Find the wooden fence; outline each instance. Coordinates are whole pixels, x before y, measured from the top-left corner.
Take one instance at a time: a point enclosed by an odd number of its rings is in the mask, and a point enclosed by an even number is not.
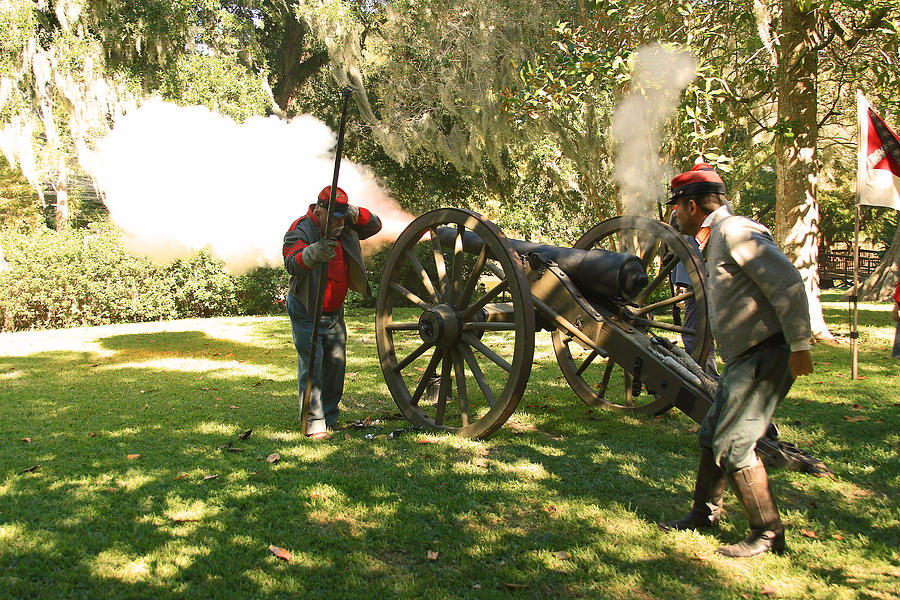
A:
[[[820,287],[829,288],[839,283],[852,284],[853,278],[853,251],[830,251],[820,248],[818,257],[819,263],[818,267]],[[859,277],[861,281],[874,271],[880,263],[884,255],[884,251],[859,249]]]

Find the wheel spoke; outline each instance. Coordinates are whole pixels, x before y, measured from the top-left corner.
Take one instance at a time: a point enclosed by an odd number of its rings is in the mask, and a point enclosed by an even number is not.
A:
[[[402,295],[411,302],[423,310],[428,310],[433,306],[428,304],[412,292],[408,290],[398,283],[391,283],[391,288]]]
[[[603,376],[601,382],[598,386],[596,394],[599,398],[603,398],[608,387],[613,368],[615,367],[615,363],[611,360],[609,360],[606,365]]]
[[[697,330],[691,329],[665,322],[642,318],[636,318],[632,321],[635,325],[647,328],[659,329],[684,334],[695,334]]]
[[[457,392],[459,402],[461,417],[461,426],[468,426],[470,422],[468,396],[466,387],[465,368],[462,356],[457,349],[452,352],[456,380]]]
[[[419,326],[418,322],[399,322],[397,323],[391,323],[385,326],[385,330],[393,332],[394,331],[418,331]]]
[[[652,243],[642,252],[641,251],[640,257],[644,265],[648,265],[656,258],[657,252],[661,246],[661,241],[658,239],[653,239]]]
[[[514,330],[516,328],[516,324],[512,322],[494,322],[472,321],[463,324],[463,332],[494,331]]]
[[[439,287],[442,294],[446,295],[448,291],[447,284],[447,276],[446,265],[444,260],[443,251],[439,237],[435,228],[430,229],[431,235],[431,240],[435,265],[438,278]]]
[[[470,320],[474,314],[479,311],[492,300],[501,293],[509,289],[509,282],[504,278],[499,284],[494,287],[483,296],[475,303],[471,305],[462,313],[461,318],[466,321]]]
[[[411,402],[412,406],[417,406],[423,394],[435,372],[438,364],[443,356],[444,350],[436,347],[435,352],[430,360],[420,381],[412,397]]]
[[[641,315],[667,307],[693,297],[693,292],[687,292],[652,304],[644,306],[632,313],[636,316]]]
[[[598,357],[601,354],[596,350],[591,350],[588,356],[583,360],[581,364],[576,371],[576,374],[580,376],[592,363],[594,359]]]
[[[480,252],[473,269],[463,287],[456,303],[460,306],[467,304],[473,292],[478,279],[484,267],[487,260],[487,249],[485,245]]]
[[[463,262],[464,254],[463,243],[464,227],[461,223],[457,225],[457,233],[455,238],[454,251],[450,287],[448,291],[450,296],[449,303],[457,303],[457,295],[461,291],[460,287],[463,280]]]
[[[667,280],[672,271],[679,262],[679,258],[673,253],[671,253],[664,258],[662,267],[659,272],[650,284],[649,283],[634,301],[639,306],[643,304],[649,297],[661,284]]]
[[[469,334],[464,333],[461,339],[471,346],[477,349],[486,357],[506,371],[508,374],[512,369],[512,367],[505,359],[489,348],[480,340]]]
[[[492,409],[496,401],[492,391],[488,385],[473,352],[468,346],[464,346],[461,351],[486,401]]]
[[[435,421],[436,425],[443,425],[447,401],[451,385],[451,372],[452,362],[449,356],[445,355],[442,361],[442,370],[435,416]]]
[[[421,345],[403,360],[399,362],[396,368],[396,371],[399,372],[418,358],[434,344],[427,342],[423,342]]]
[[[501,265],[500,265],[495,261],[491,260],[486,262],[486,268],[494,275],[498,278],[502,280],[506,278],[505,273]]]
[[[632,383],[633,379],[629,373],[625,372],[623,375],[623,380],[625,388],[625,405],[629,407],[633,407],[634,405],[633,388]]]
[[[435,304],[439,304],[441,299],[437,292],[429,275],[411,249],[405,249],[405,256],[413,269],[418,274],[422,284],[431,296]]]

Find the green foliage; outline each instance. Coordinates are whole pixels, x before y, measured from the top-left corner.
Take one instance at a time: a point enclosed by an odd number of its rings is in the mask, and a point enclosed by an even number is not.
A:
[[[0,229],[31,229],[44,221],[40,209],[40,203],[36,192],[32,186],[24,179],[19,171],[12,169],[4,157],[0,154]]]
[[[284,269],[260,269],[247,275],[235,276],[226,273],[221,262],[205,252],[164,265],[155,264],[148,259],[132,255],[122,245],[119,233],[107,225],[96,224],[87,229],[69,229],[58,231],[39,229],[29,234],[8,232],[0,236],[8,268],[0,272],[0,318],[3,330],[44,329],[180,318],[280,312],[279,298],[283,298],[287,285]]]
[[[130,256],[123,249],[112,232],[97,228],[93,230],[52,231],[47,229],[38,230],[31,234],[7,234],[2,237],[4,252],[10,267],[0,273],[0,308],[4,330],[56,328],[130,321],[142,321],[173,318],[177,315],[171,292],[158,268],[147,261]]]
[[[222,263],[206,251],[202,251],[189,259],[176,259],[169,265],[168,272],[172,284],[173,298],[178,314],[184,316],[192,316],[207,317],[236,313],[236,288],[233,278],[222,270]]]
[[[237,61],[237,57],[205,54],[191,54],[181,56],[176,63],[174,68],[164,73],[161,88],[164,98],[183,105],[205,105],[213,111],[228,115],[239,123],[252,116],[265,114],[267,100],[257,77]]]
[[[734,207],[737,213],[754,219],[766,225],[770,230],[774,229],[775,215],[775,180],[774,159],[757,171],[744,186],[740,194],[740,202]]]
[[[215,12],[217,3],[212,0],[87,0],[82,21],[102,43],[106,60],[113,69],[126,71],[143,83],[147,89],[153,89],[159,82],[163,73],[173,65],[181,55],[193,48],[193,40],[198,24],[204,16]]]
[[[523,125],[530,119],[547,118],[547,112],[559,116],[572,112],[580,112],[584,101],[593,99],[594,93],[604,87],[607,93],[613,89],[614,84],[621,84],[627,79],[628,73],[624,62],[611,47],[604,47],[596,43],[583,28],[574,26],[567,22],[559,22],[553,29],[553,36],[537,49],[536,55],[518,68],[520,84],[513,88],[507,88],[503,94],[507,109],[518,124]]]
[[[238,312],[243,315],[256,315],[279,314],[284,311],[284,303],[289,284],[289,277],[285,269],[280,267],[260,267],[246,274],[235,277],[235,296]]]

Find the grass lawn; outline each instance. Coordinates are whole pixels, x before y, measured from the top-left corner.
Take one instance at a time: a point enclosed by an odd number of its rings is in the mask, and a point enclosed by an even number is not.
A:
[[[295,360],[287,317],[198,320],[0,335],[0,598],[536,598],[900,598],[900,362],[889,359],[894,330],[887,305],[860,305],[860,380],[850,380],[850,344],[815,346],[816,374],[798,381],[776,416],[784,437],[825,461],[838,476],[832,480],[784,470],[769,473],[788,529],[788,554],[745,560],[717,557],[715,547],[742,539],[747,523],[733,495],[726,495],[727,520],[715,535],[659,532],[655,522],[678,516],[688,508],[697,456],[693,422],[675,411],[655,418],[591,409],[576,399],[563,380],[546,332],[538,332],[535,362],[525,397],[508,423],[486,442],[400,429],[407,428],[384,385],[375,348],[372,310],[348,313],[349,355],[343,423],[368,420],[370,425],[348,427],[329,443],[310,442],[299,434]],[[844,341],[849,331],[847,305],[826,294],[826,320]],[[270,545],[289,551],[289,561],[274,555]]]

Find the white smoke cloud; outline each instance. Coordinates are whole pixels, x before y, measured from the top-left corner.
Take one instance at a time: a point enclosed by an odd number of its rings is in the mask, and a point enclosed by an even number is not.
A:
[[[224,261],[229,271],[240,274],[258,266],[281,266],[283,234],[295,219],[303,215],[323,187],[332,183],[337,135],[326,124],[306,114],[287,121],[274,117],[255,117],[239,124],[204,107],[182,107],[155,99],[124,115],[92,155],[88,167],[96,179],[114,222],[127,232],[130,249],[160,262],[191,255],[205,248]],[[398,220],[405,226],[413,217],[402,211],[377,182],[369,168],[342,160],[338,183],[348,194],[351,203],[369,208],[385,220]],[[399,227],[388,222],[386,236]]]
[[[683,90],[696,76],[696,60],[688,53],[674,51],[658,45],[639,48],[634,57],[634,76],[631,93],[618,104],[613,116],[613,134],[618,144],[615,166],[615,174],[626,214],[654,215],[654,206],[665,184],[673,176],[673,170],[660,156],[660,133],[667,119],[677,108]]]

